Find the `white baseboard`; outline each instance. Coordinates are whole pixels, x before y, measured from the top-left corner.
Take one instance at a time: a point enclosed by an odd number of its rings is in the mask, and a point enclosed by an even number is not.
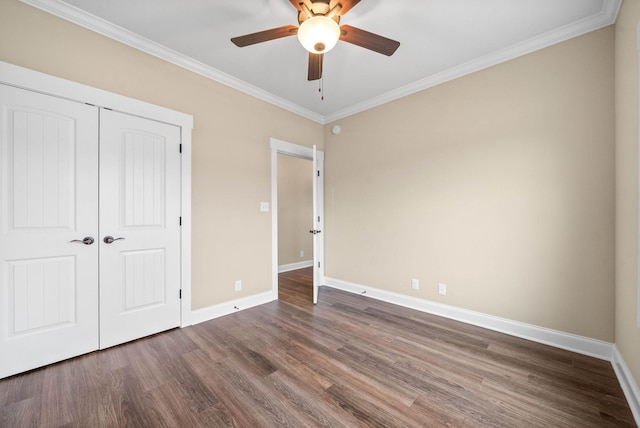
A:
[[[273,291],[269,291],[263,293],[223,303],[192,311],[191,314],[191,320],[192,324],[197,324],[236,312],[270,302],[277,299],[277,295],[274,295]]]
[[[613,347],[613,357],[612,364],[632,412],[637,425],[640,426],[640,390],[631,373],[625,361],[615,345]]]
[[[390,303],[470,324],[507,334],[608,361],[612,361],[613,355],[613,344],[611,343],[559,331],[520,322],[468,310],[453,306],[417,298],[331,278],[325,277],[324,285],[345,291],[384,301]]]
[[[313,265],[313,260],[309,260],[305,261],[282,265],[278,266],[278,273],[281,273],[295,270],[310,267],[314,266]]]

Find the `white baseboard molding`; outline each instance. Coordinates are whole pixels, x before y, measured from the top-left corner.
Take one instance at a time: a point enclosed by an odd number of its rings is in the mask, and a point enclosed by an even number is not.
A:
[[[311,267],[313,266],[313,260],[309,260],[305,261],[282,265],[278,266],[278,273],[280,273],[287,272],[304,268]]]
[[[329,277],[325,277],[324,285],[338,289],[424,312],[463,322],[529,340],[563,349],[608,361],[613,361],[613,344],[611,343],[559,331],[524,323],[448,305],[348,282]]]
[[[613,357],[612,364],[622,388],[628,403],[632,411],[636,424],[640,427],[640,390],[631,373],[625,361],[615,345],[613,347]]]
[[[246,309],[270,302],[277,299],[277,295],[274,295],[273,291],[270,291],[227,302],[192,311],[191,314],[191,318],[192,324],[198,324],[204,322],[223,316],[242,310]]]

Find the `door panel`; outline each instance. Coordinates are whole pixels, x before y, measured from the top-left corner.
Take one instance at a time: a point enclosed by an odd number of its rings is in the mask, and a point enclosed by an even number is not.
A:
[[[154,249],[149,250],[122,252],[122,258],[124,274],[124,280],[123,287],[125,295],[124,308],[124,313],[156,305],[162,305],[166,303],[165,294],[166,281],[165,278],[165,268],[166,266],[164,249]]]
[[[98,160],[98,110],[94,107],[0,84],[1,115],[0,122],[0,199],[2,206],[0,213],[0,378],[94,350],[98,348],[98,320],[95,314],[98,308],[97,259],[98,245],[70,241],[97,236],[98,184],[96,168]]]
[[[100,347],[104,348],[175,327],[180,324],[180,186],[181,180],[179,147],[181,131],[177,127],[103,109],[101,113],[100,148],[100,202],[101,206],[100,229]],[[103,242],[108,235],[117,240],[110,243]]]
[[[313,223],[314,227],[313,242],[314,261],[313,272],[313,303],[317,304],[319,288],[324,280],[324,199],[323,170],[324,152],[318,152],[315,144],[313,147]]]
[[[13,337],[26,333],[38,333],[54,326],[71,325],[75,319],[75,306],[73,305],[76,286],[73,276],[76,265],[73,257],[59,257],[53,258],[22,260],[16,260],[8,262],[8,277],[10,310],[12,310],[13,327],[9,329]]]

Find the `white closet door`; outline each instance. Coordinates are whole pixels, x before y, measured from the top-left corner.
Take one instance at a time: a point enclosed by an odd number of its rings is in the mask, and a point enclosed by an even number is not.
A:
[[[100,267],[100,349],[180,326],[180,196],[181,178],[179,145],[181,132],[178,127],[107,110],[101,110],[100,123]]]
[[[97,260],[98,254],[98,181],[96,167],[98,160],[98,108],[11,87],[0,84],[0,351],[0,378],[98,349],[98,283]]]

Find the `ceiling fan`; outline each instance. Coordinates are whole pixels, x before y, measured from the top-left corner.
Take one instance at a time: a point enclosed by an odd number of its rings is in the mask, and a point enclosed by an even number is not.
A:
[[[339,25],[340,18],[361,1],[359,0],[288,0],[298,11],[298,18],[299,26],[289,25],[232,38],[231,40],[237,47],[243,47],[293,35],[297,35],[301,43],[309,53],[308,68],[308,81],[317,80],[322,77],[322,67],[324,54],[333,48],[336,44],[340,40],[389,56],[396,51],[400,44],[399,42],[349,25]]]

